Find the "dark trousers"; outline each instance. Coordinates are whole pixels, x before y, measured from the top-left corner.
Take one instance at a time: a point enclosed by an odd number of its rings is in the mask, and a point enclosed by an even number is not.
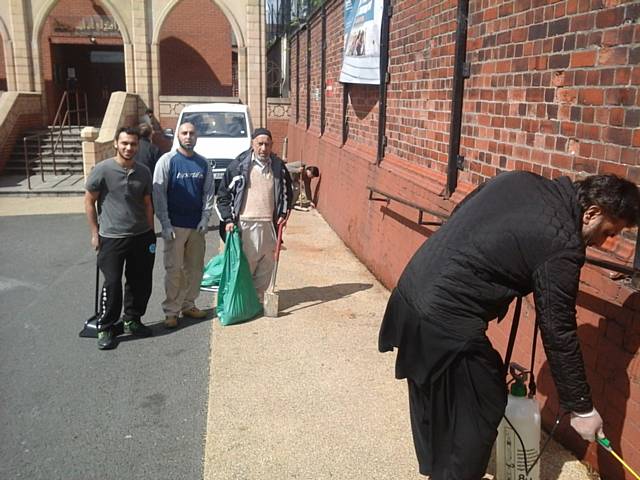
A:
[[[432,480],[479,480],[484,476],[497,433],[497,428],[505,410],[507,395],[502,370],[502,362],[498,354],[486,343],[486,347],[460,353],[439,377],[425,385],[420,385],[408,378],[411,425],[421,475],[430,475]]]
[[[122,275],[124,270],[125,279],[123,320],[138,320],[144,315],[152,289],[152,277],[156,246],[156,238],[153,230],[143,234],[131,237],[119,238],[100,237],[100,245],[98,255],[98,265],[104,276],[104,281],[100,301],[100,314],[98,320],[98,330],[102,331],[108,329],[118,321],[123,305]]]

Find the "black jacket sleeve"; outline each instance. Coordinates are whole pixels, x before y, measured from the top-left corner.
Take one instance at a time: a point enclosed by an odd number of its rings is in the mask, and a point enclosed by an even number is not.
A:
[[[161,156],[159,148],[155,145],[151,144],[150,146],[151,158],[151,165],[150,169],[152,174],[153,174],[155,167],[156,164],[160,156]]]
[[[547,260],[536,269],[533,276],[536,313],[541,333],[543,344],[562,408],[577,412],[587,412],[593,408],[590,388],[587,382],[584,363],[577,334],[576,311],[576,302],[579,286],[580,271],[585,257],[571,251],[565,251]]]
[[[287,212],[285,214],[289,212],[293,207],[292,203],[293,201],[293,196],[292,179],[290,173],[285,165],[283,169],[285,182],[285,189],[286,201],[287,209],[286,207]]]
[[[223,177],[218,186],[216,201],[216,209],[221,219],[222,224],[228,223],[234,221],[233,214],[233,189],[232,184],[234,173],[229,166],[225,171]]]

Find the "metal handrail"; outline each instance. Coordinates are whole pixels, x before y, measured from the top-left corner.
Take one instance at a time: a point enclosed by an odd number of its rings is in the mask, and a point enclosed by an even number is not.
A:
[[[80,126],[80,116],[84,111],[86,124],[88,125],[88,104],[86,92],[82,92],[84,103],[84,108],[80,108],[80,101],[79,92],[75,91],[76,108],[71,108],[69,91],[65,91],[62,96],[52,125],[47,133],[38,133],[27,135],[23,137],[23,151],[28,190],[32,190],[30,175],[31,170],[29,161],[28,146],[29,141],[37,139],[37,159],[40,167],[40,171],[42,182],[45,182],[44,175],[42,145],[42,138],[48,135],[50,139],[53,168],[53,172],[57,177],[57,170],[56,153],[58,142],[64,150],[64,138],[63,131],[66,126],[71,131],[71,116],[75,114],[77,115],[78,126]],[[58,127],[58,133],[54,140],[54,130]],[[62,115],[63,107],[66,103],[66,111]]]
[[[44,171],[42,161],[42,157],[41,138],[47,134],[41,133],[28,135],[23,137],[23,149],[25,165],[25,172],[27,180],[28,188],[30,191],[31,189],[30,171],[29,158],[27,150],[28,141],[36,137],[38,144],[38,159],[39,163],[42,182],[44,182]]]
[[[371,187],[366,187],[369,191],[369,201],[384,201],[388,204],[392,200],[418,210],[419,214],[417,224],[420,225],[427,225],[438,226],[443,225],[445,221],[449,219],[449,215],[426,208],[404,199]],[[434,216],[440,219],[442,221],[434,222],[427,222],[423,221],[423,214],[425,213]],[[378,198],[374,197],[374,193],[380,195],[384,198]]]
[[[407,200],[371,187],[367,187],[370,201],[385,201],[388,205],[392,200],[418,210],[419,214],[417,224],[420,225],[426,225],[441,226],[449,217],[449,215],[429,209]],[[640,230],[635,242],[635,253],[633,265],[629,266],[622,263],[609,261],[591,256],[586,256],[585,261],[593,266],[610,270],[630,277],[632,287],[640,291]],[[443,220],[439,222],[423,222],[423,213],[427,213]],[[382,195],[382,198],[375,198],[374,194]]]
[[[77,125],[80,126],[80,115],[84,111],[86,125],[88,125],[88,102],[86,92],[82,92],[84,103],[84,108],[80,108],[80,99],[78,90],[75,90],[75,109],[71,109],[70,95],[68,90],[65,90],[61,99],[52,125],[50,129],[50,138],[51,144],[54,175],[57,175],[56,154],[58,142],[64,150],[64,137],[63,132],[66,125],[69,131],[71,131],[71,118],[75,113],[77,116]],[[66,105],[66,111],[58,127],[58,120],[62,112],[63,105]],[[54,130],[58,128],[57,136],[54,140]]]
[[[59,103],[57,111],[52,124],[54,126],[57,124],[59,116],[60,116],[62,108],[68,96],[68,91],[65,90],[63,94]]]

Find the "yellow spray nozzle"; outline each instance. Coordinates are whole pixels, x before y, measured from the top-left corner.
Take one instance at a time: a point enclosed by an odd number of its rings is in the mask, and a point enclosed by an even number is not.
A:
[[[628,471],[633,475],[635,479],[640,480],[640,476],[612,449],[610,440],[606,438],[598,438],[597,441],[604,449],[611,453],[614,458]]]

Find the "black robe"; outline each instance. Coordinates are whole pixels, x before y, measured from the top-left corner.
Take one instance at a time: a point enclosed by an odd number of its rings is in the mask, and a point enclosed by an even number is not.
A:
[[[457,337],[464,339],[483,335],[489,321],[504,316],[514,296],[534,293],[535,307],[545,350],[563,409],[582,412],[593,408],[577,334],[575,307],[581,268],[584,264],[585,250],[581,232],[581,212],[572,182],[565,177],[552,181],[531,173],[509,172],[498,176],[490,181],[462,205],[442,227],[418,249],[400,277],[397,288],[409,305],[419,313],[420,321],[433,323],[441,333],[451,340]],[[397,378],[409,377],[420,383],[437,374],[442,365],[430,352],[436,343],[415,334],[403,335],[406,319],[387,314],[382,324],[379,340],[379,351],[388,351],[398,346]]]
[[[472,398],[455,398],[465,384],[455,385],[451,370],[460,369],[460,362],[474,364],[477,360],[497,357],[486,337],[487,322],[504,316],[513,298],[533,292],[542,341],[563,409],[582,412],[592,409],[592,402],[577,334],[575,307],[581,269],[585,259],[585,247],[582,237],[582,213],[572,181],[565,177],[553,181],[527,172],[508,172],[500,175],[470,194],[442,227],[420,247],[406,267],[388,303],[379,336],[379,350],[384,352],[397,348],[396,378],[408,378],[414,391],[419,387],[431,399],[423,421],[430,423],[441,415],[434,405],[458,404],[455,408],[474,410],[478,401],[492,398],[498,406],[505,401],[504,379],[499,378],[502,389],[494,382],[483,392],[483,386],[500,374],[500,365],[491,365],[492,360],[483,361],[487,367],[482,370],[486,378],[471,393]],[[440,465],[432,472],[433,445],[427,445],[428,460],[421,459],[421,471],[433,474],[434,479],[449,478],[445,472],[452,467],[436,458]],[[433,433],[440,441],[458,443],[453,431],[444,431],[449,423],[440,421],[441,430]],[[501,416],[497,410],[479,432],[496,428]],[[468,478],[460,473],[452,473],[450,478]],[[478,454],[480,470],[485,453]],[[468,454],[463,449],[458,456],[464,458]],[[490,452],[491,438],[486,441]]]

